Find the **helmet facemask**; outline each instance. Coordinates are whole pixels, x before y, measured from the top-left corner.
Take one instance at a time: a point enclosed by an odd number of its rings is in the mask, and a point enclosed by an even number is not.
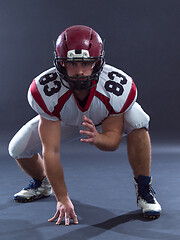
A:
[[[73,90],[81,90],[88,89],[92,88],[96,86],[98,82],[100,73],[101,73],[104,63],[104,56],[94,57],[81,57],[77,56],[75,57],[61,58],[57,56],[56,52],[55,51],[54,65],[55,65],[58,76],[59,76],[62,83],[66,88]],[[93,70],[92,74],[88,76],[74,77],[72,77],[68,76],[65,66],[65,62],[66,64],[68,62],[92,62],[94,63]],[[74,52],[77,50],[73,50]],[[78,49],[77,53],[79,51]],[[79,55],[81,54],[76,54]]]

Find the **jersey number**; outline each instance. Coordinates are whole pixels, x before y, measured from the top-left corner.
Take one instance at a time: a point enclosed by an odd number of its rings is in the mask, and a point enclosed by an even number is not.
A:
[[[39,81],[41,85],[44,85],[44,89],[43,89],[45,94],[48,96],[51,96],[59,91],[61,87],[61,83],[59,81],[55,81],[57,77],[57,74],[55,73],[52,73],[45,75],[42,77],[41,77]],[[49,87],[49,85],[47,85],[51,82],[53,82],[54,86],[53,87]]]
[[[110,92],[111,92],[117,96],[119,96],[123,94],[124,91],[123,84],[124,86],[127,82],[127,80],[124,76],[117,72],[113,71],[108,73],[108,76],[110,80],[108,80],[105,84],[105,89]],[[114,82],[113,79],[114,81],[114,76],[117,76],[119,78],[120,82],[118,83],[119,82]]]

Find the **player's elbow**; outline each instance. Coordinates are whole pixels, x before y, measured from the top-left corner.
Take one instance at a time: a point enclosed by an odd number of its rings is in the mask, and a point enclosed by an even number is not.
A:
[[[119,142],[118,144],[114,144],[113,147],[112,145],[110,151],[116,151],[118,148],[120,144]]]
[[[121,142],[122,136],[118,134],[113,134],[115,135],[111,136],[110,140],[111,144],[110,143],[111,147],[111,151],[116,151],[118,148]]]
[[[118,148],[121,142],[121,138],[117,138],[119,139],[111,139],[111,143],[110,143],[108,151],[116,151]]]

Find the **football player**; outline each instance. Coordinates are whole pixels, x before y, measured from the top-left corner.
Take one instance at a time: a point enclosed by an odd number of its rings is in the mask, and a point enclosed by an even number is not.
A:
[[[134,174],[134,182],[136,190],[137,202],[145,217],[154,218],[160,217],[161,207],[154,196],[154,192],[151,185],[153,180],[150,175],[151,161],[151,145],[148,130],[149,122],[150,118],[136,101],[137,95],[136,87],[131,77],[119,69],[105,63],[103,43],[98,33],[89,27],[81,25],[75,25],[64,30],[57,39],[56,43],[54,61],[54,67],[47,70],[35,78],[30,86],[28,93],[28,100],[32,108],[39,114],[23,126],[12,139],[9,145],[9,152],[23,170],[33,178],[29,185],[14,195],[14,200],[20,202],[26,202],[50,196],[53,189],[57,202],[57,207],[55,215],[49,221],[57,220],[56,224],[60,224],[65,216],[65,224],[69,226],[71,217],[76,225],[78,221],[72,202],[69,197],[65,182],[62,165],[60,159],[60,145],[65,142],[79,138],[81,142],[91,144],[104,151],[113,151],[117,149],[123,136],[127,135],[128,158]],[[41,146],[43,160],[41,157]]]

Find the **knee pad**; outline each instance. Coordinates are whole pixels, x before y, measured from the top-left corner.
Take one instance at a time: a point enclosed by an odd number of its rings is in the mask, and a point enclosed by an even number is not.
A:
[[[145,128],[148,130],[149,128],[149,124],[150,118],[148,114],[146,114],[138,103],[135,103],[131,109],[124,114],[124,132],[125,134],[129,134],[131,132],[136,129]]]
[[[23,126],[16,134],[12,139],[9,144],[8,150],[11,157],[12,157],[15,159],[25,158],[29,158],[33,156],[35,154],[39,152],[40,152],[41,146],[41,144],[38,132],[38,125],[39,119],[40,118],[36,117],[34,118]]]

